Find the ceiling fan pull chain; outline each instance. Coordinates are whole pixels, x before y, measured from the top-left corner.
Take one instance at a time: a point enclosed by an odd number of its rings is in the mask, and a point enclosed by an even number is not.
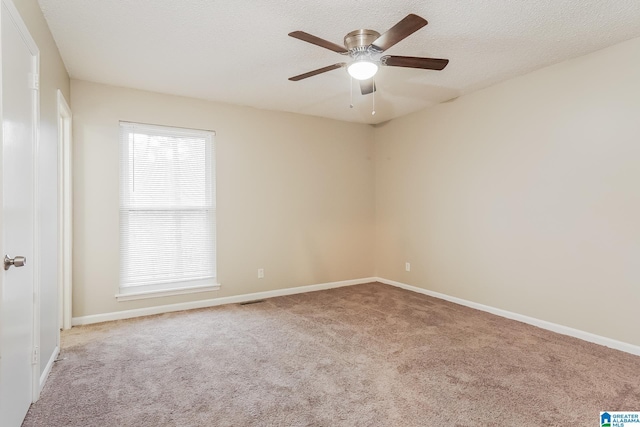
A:
[[[374,90],[372,93],[372,116],[376,114],[375,109],[375,80],[376,79],[372,78],[372,82]]]
[[[350,103],[349,108],[353,108],[353,77],[350,76]]]

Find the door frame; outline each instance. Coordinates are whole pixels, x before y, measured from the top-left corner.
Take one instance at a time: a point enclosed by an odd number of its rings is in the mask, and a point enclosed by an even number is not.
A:
[[[39,82],[40,66],[40,51],[12,0],[0,0],[1,4],[5,6],[10,18],[14,22],[33,58],[32,68],[36,71],[32,77],[32,103],[33,107],[32,116],[34,125],[33,134],[33,156],[32,160],[33,168],[33,230],[34,234],[33,249],[33,290],[34,296],[33,300],[32,339],[32,375],[31,386],[33,403],[39,398],[40,392],[39,382],[40,358],[40,248],[39,206],[38,162],[39,154],[40,110]],[[4,236],[0,226],[0,253],[5,254],[4,241]],[[2,302],[2,294],[4,287],[4,275],[0,273],[0,306]],[[0,200],[3,200],[3,176],[0,172]],[[3,132],[0,130],[0,147],[4,147]],[[0,83],[2,79],[2,58],[0,50]],[[0,123],[3,123],[2,103],[0,101]],[[1,19],[4,12],[0,6],[0,32],[1,30]],[[0,162],[3,162],[3,150],[0,148]],[[2,208],[0,212],[0,223],[4,221]],[[2,99],[2,85],[0,84],[0,99]]]
[[[62,92],[58,89],[57,93],[58,111],[58,281],[59,315],[60,329],[66,330],[71,328],[72,310],[72,199],[72,112]],[[60,336],[58,332],[58,348],[60,348]]]

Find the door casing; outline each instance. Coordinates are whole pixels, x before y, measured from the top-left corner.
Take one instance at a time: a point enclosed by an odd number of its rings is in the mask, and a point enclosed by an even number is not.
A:
[[[57,93],[58,107],[58,228],[58,278],[59,315],[60,329],[71,329],[72,307],[72,112],[62,93],[59,89]],[[58,334],[58,348],[60,348],[60,338]]]

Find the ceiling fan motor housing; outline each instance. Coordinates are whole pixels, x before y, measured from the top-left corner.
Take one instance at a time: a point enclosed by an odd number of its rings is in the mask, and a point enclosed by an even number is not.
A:
[[[344,45],[350,52],[355,51],[362,51],[367,49],[381,34],[376,31],[368,29],[360,29],[351,32],[347,34],[344,38]]]

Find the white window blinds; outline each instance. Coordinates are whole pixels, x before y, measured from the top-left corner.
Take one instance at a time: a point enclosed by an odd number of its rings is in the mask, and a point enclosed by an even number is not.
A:
[[[121,292],[155,290],[213,284],[216,277],[216,231],[214,151],[213,133],[209,132],[121,122],[120,215],[120,282]]]

